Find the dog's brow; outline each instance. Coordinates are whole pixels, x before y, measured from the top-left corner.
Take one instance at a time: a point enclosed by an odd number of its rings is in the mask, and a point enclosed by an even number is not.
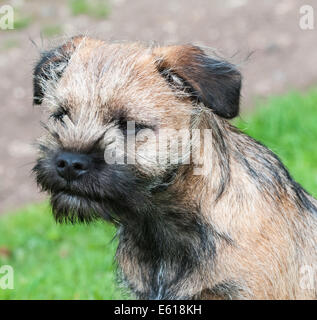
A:
[[[95,139],[95,140],[87,150],[87,153],[92,153],[99,149],[98,147],[100,143],[104,137],[106,130],[102,132],[99,137]]]
[[[157,125],[150,123],[145,123],[145,122],[138,119],[136,119],[130,115],[129,115],[127,111],[123,109],[118,109],[118,110],[114,112],[111,116],[112,117],[106,117],[104,122],[109,123],[116,122],[117,125],[121,128],[127,129],[127,122],[132,121],[130,122],[134,122],[136,131],[143,129],[147,129],[156,130]]]

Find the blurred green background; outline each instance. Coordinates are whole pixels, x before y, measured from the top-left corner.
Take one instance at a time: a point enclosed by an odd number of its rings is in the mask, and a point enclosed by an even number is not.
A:
[[[115,266],[113,261],[116,245],[113,226],[100,222],[90,225],[65,226],[56,224],[52,217],[46,196],[39,193],[29,172],[37,155],[31,143],[41,134],[40,120],[46,117],[46,113],[32,106],[32,69],[41,51],[58,44],[67,37],[82,33],[108,40],[138,40],[147,42],[158,41],[163,44],[194,43],[208,50],[216,48],[219,54],[238,64],[244,77],[242,95],[242,115],[234,121],[242,130],[264,143],[279,155],[294,177],[299,182],[313,195],[317,197],[317,73],[314,67],[317,54],[316,30],[302,30],[299,26],[301,4],[316,6],[315,0],[251,0],[135,0],[58,0],[54,1],[32,0],[0,0],[0,7],[9,4],[14,10],[14,30],[0,29],[0,151],[0,265],[12,265],[15,272],[14,290],[0,290],[0,299],[110,299],[129,298],[129,294],[120,288],[115,281]]]

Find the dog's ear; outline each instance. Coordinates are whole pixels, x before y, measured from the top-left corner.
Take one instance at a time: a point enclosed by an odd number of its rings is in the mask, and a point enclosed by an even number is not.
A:
[[[45,92],[44,91],[45,85],[47,81],[54,80],[58,80],[61,76],[71,56],[74,52],[76,48],[83,39],[83,36],[76,36],[67,41],[66,43],[56,48],[49,51],[42,52],[40,59],[37,63],[34,69],[33,74],[33,104],[41,104],[43,100]]]
[[[154,53],[157,58],[157,67],[159,72],[169,81],[176,80],[176,87],[180,87],[182,82],[183,90],[187,91],[193,99],[203,103],[206,106],[214,110],[217,115],[228,119],[233,118],[239,114],[239,106],[241,83],[241,75],[234,65],[224,61],[214,59],[206,55],[203,50],[198,47],[190,45],[172,46],[157,48],[154,49]]]

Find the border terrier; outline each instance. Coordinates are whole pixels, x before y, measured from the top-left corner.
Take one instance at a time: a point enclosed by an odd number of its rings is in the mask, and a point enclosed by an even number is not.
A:
[[[39,139],[39,157],[33,170],[40,188],[49,193],[53,214],[58,222],[87,222],[97,219],[105,219],[117,225],[118,246],[116,256],[119,277],[137,298],[145,299],[316,299],[316,280],[310,281],[311,286],[305,286],[303,267],[317,264],[317,201],[295,182],[277,156],[264,146],[230,124],[228,120],[238,115],[241,83],[241,74],[234,65],[219,58],[207,55],[201,48],[191,45],[161,46],[136,43],[112,43],[77,35],[58,47],[43,53],[34,70],[34,104],[44,104],[50,113],[43,137]],[[171,134],[166,133],[170,127],[174,130],[172,136],[183,130],[189,132],[184,151],[179,155],[179,144],[172,153]],[[165,156],[158,141],[161,136],[167,138],[167,160],[177,153],[176,161],[157,161]],[[122,141],[124,146],[119,148],[117,141]],[[117,161],[110,161],[114,153]]]

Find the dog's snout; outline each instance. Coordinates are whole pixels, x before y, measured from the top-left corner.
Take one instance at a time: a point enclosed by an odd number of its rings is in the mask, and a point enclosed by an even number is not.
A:
[[[64,178],[68,180],[74,180],[88,171],[91,163],[91,160],[89,156],[84,154],[73,153],[67,152],[63,152],[57,156],[56,161],[56,168],[59,175]]]

